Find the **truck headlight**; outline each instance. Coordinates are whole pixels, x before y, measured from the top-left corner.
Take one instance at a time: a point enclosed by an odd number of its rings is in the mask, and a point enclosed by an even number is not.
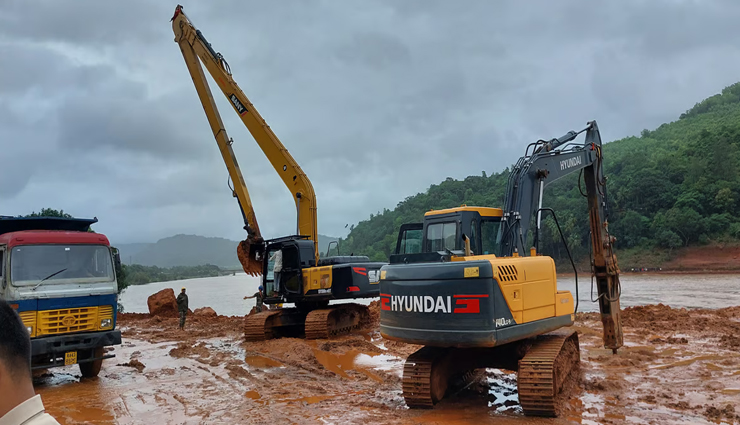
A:
[[[102,319],[100,323],[100,328],[108,328],[112,326],[112,319],[108,318],[106,319]]]
[[[28,331],[29,335],[32,335],[33,333],[33,327],[31,326],[27,326],[26,329]]]

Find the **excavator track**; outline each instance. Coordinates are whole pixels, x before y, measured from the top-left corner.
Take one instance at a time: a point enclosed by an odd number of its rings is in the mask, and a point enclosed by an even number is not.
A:
[[[475,367],[480,359],[480,353],[469,350],[461,350],[453,348],[423,347],[408,357],[404,365],[402,385],[402,392],[406,403],[409,408],[431,408],[446,396],[449,389],[456,389],[458,392],[467,387],[482,374],[480,369]],[[472,362],[465,362],[466,358]]]
[[[557,398],[568,375],[579,366],[580,356],[578,336],[574,330],[566,333],[553,333],[539,336],[527,353],[519,362],[519,368],[517,380],[519,399],[520,404],[525,414],[533,416],[556,416]]]
[[[246,316],[244,326],[244,333],[246,341],[261,341],[273,338],[272,326],[268,324],[268,320],[281,313],[281,310],[276,310],[274,311],[264,311],[259,313]]]
[[[442,375],[439,370],[433,370],[435,365],[435,361],[446,354],[443,350],[432,347],[425,347],[410,355],[407,359],[404,365],[402,387],[402,392],[406,403],[409,408],[432,408],[444,395],[447,385],[446,380],[432,379],[433,371],[436,376]]]
[[[360,326],[363,318],[369,314],[367,306],[351,303],[333,305],[327,308],[319,309],[311,311],[307,316],[305,322],[305,339],[326,339],[332,336],[347,333]]]

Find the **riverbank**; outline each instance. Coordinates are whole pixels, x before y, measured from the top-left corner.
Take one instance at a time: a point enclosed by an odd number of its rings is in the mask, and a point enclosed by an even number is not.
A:
[[[637,273],[682,274],[740,274],[740,245],[732,244],[712,244],[704,246],[679,248],[674,250],[635,248],[624,250],[620,250],[616,252],[622,274]],[[572,265],[568,262],[560,262],[557,266],[559,276],[573,276]],[[579,274],[590,274],[590,267],[588,261],[576,264]]]

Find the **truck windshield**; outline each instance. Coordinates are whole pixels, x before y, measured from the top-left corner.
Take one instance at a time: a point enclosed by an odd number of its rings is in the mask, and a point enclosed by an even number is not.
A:
[[[10,256],[11,268],[10,278],[14,285],[19,286],[35,285],[46,278],[43,284],[71,283],[89,283],[114,281],[114,274],[110,252],[107,247],[98,245],[25,245],[12,248]]]

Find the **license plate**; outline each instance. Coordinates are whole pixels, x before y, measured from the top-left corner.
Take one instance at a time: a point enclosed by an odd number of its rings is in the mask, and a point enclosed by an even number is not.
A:
[[[65,353],[65,365],[72,365],[77,363],[77,353],[76,351],[74,352],[69,352]]]

